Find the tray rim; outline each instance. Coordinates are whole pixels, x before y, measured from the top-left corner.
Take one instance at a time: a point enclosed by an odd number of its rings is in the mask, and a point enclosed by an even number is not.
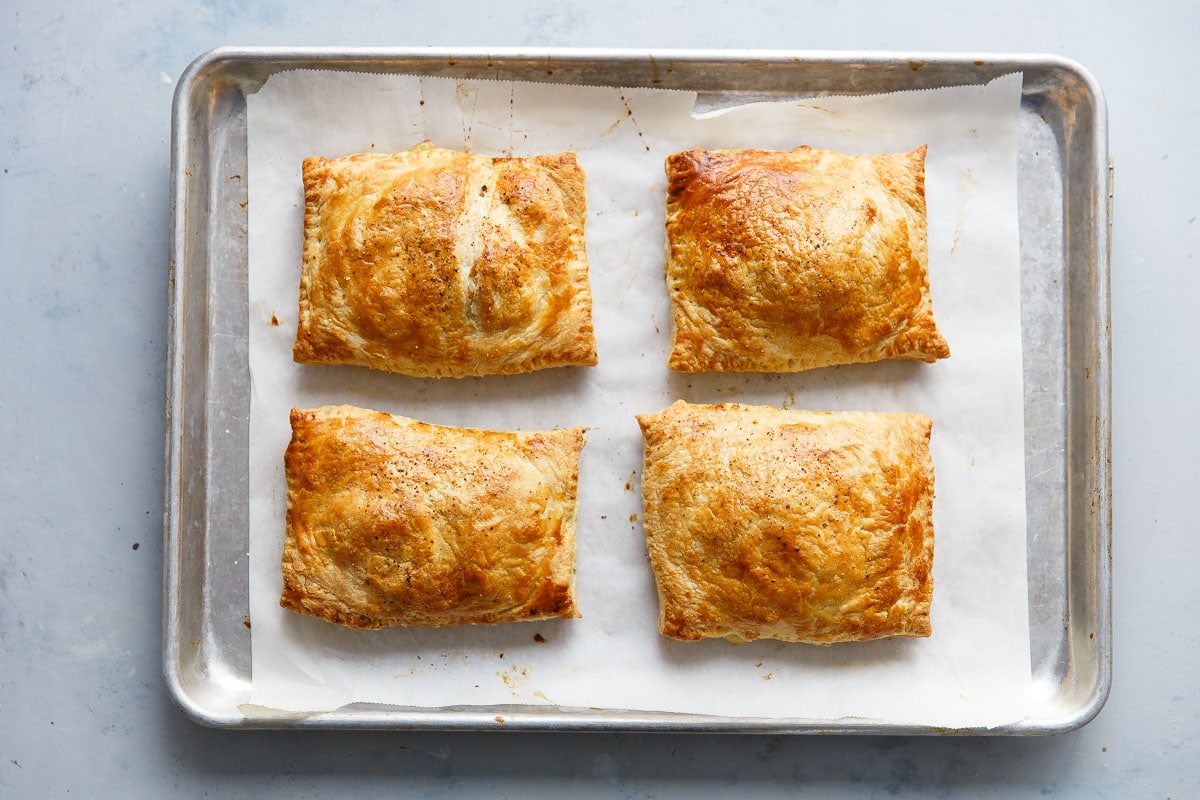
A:
[[[1109,281],[1111,253],[1112,163],[1108,149],[1107,110],[1102,89],[1089,71],[1076,61],[1055,54],[944,51],[457,47],[225,46],[206,51],[191,62],[178,79],[171,107],[171,195],[164,501],[163,622],[163,677],[169,697],[184,715],[202,725],[225,728],[604,731],[970,735],[1042,735],[1064,733],[1083,727],[1100,713],[1112,689],[1111,347]],[[486,66],[535,60],[580,64],[633,60],[646,63],[741,64],[752,62],[919,70],[925,67],[1011,67],[1011,71],[1039,67],[1071,73],[1087,93],[1095,115],[1090,143],[1096,159],[1097,193],[1090,243],[1094,249],[1094,319],[1089,328],[1094,357],[1088,395],[1095,417],[1089,429],[1096,473],[1089,484],[1091,513],[1082,530],[1093,535],[1096,559],[1087,577],[1094,581],[1097,619],[1095,629],[1096,679],[1081,703],[1056,717],[1031,718],[996,728],[973,727],[945,728],[854,718],[836,720],[737,718],[655,712],[513,706],[463,709],[353,705],[318,714],[299,714],[242,706],[227,710],[209,705],[185,685],[180,655],[179,593],[182,579],[176,567],[183,535],[180,516],[183,418],[174,411],[183,406],[182,349],[177,344],[184,294],[176,273],[186,265],[185,228],[189,174],[184,153],[191,129],[188,113],[193,96],[207,74],[225,65],[253,64],[280,71],[303,61],[314,67],[383,72],[387,62],[417,61]],[[1068,542],[1072,537],[1072,523],[1067,519]]]

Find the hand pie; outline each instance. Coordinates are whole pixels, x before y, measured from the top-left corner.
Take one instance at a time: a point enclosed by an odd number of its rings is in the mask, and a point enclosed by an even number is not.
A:
[[[354,628],[498,623],[559,617],[578,617],[575,589],[575,545],[578,462],[586,435],[579,428],[532,433],[501,432],[443,427],[348,406],[291,411],[292,438],[285,455],[287,486],[286,538],[282,561],[282,607]]]
[[[303,258],[294,360],[303,363],[349,363],[416,376],[451,377],[526,372],[547,367],[596,364],[585,238],[585,177],[573,153],[527,158],[492,158],[421,145],[398,154],[359,154],[336,159],[308,158],[302,163],[305,198]]]
[[[925,146],[906,154],[853,156],[801,147],[789,152],[751,150],[687,151],[667,157],[667,280],[673,313],[670,368],[681,371],[799,371],[830,365],[900,358],[931,361],[949,356],[949,348],[935,325],[928,285],[924,172]]]
[[[661,413],[638,416],[646,444],[643,482],[644,528],[660,601],[659,629],[663,635],[686,641],[718,636],[741,642],[763,638],[822,644],[897,636],[924,637],[931,634],[933,468],[928,446],[932,421],[924,415],[897,413],[820,413],[742,405],[692,405],[679,401]]]

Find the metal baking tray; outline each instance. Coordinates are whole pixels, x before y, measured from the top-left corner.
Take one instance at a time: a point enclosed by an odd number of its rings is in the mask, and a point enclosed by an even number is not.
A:
[[[200,724],[236,728],[494,729],[917,734],[1052,734],[1080,728],[1098,714],[1110,691],[1112,661],[1111,584],[1109,256],[1112,169],[1108,151],[1106,110],[1099,86],[1081,65],[1055,56],[855,52],[264,48],[223,48],[206,53],[191,64],[177,84],[172,115],[172,199],[166,452],[163,664],[167,688],[180,710]],[[885,92],[984,82],[1017,70],[1024,74],[1019,136],[1019,212],[1022,270],[1030,649],[1035,699],[1027,719],[1001,728],[937,728],[859,719],[783,719],[735,718],[620,710],[514,706],[415,708],[357,704],[326,713],[301,715],[248,707],[251,671],[248,601],[248,428],[250,385],[247,355],[247,97],[278,71],[306,67],[363,71],[697,90],[701,104]]]

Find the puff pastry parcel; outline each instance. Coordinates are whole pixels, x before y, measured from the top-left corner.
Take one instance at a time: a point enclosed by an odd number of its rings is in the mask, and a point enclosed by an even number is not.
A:
[[[686,641],[718,636],[738,641],[766,638],[822,644],[897,636],[929,637],[934,536],[932,521],[933,469],[928,446],[932,420],[917,414],[848,412],[821,413],[741,405],[690,405],[680,401],[660,413],[638,417],[645,439],[644,528],[660,601],[659,628],[664,635]]]
[[[931,362],[949,356],[949,347],[936,328],[929,291],[924,176],[925,146],[905,154],[853,156],[801,147],[789,152],[751,150],[687,151],[667,157],[667,279],[673,314],[673,337],[668,366],[679,371],[797,371],[831,365],[901,358]]]
[[[578,463],[585,436],[582,429],[521,433],[443,427],[348,406],[291,411],[292,438],[286,452],[287,504],[281,606],[354,628],[497,623],[558,617],[578,617],[575,589],[575,545]]]
[[[417,376],[449,376],[518,373],[547,367],[596,364],[585,238],[585,177],[573,153],[525,158],[493,158],[426,146],[395,154],[358,154],[336,159],[308,158],[302,163],[305,198],[303,258],[294,360],[304,363],[350,363]]]

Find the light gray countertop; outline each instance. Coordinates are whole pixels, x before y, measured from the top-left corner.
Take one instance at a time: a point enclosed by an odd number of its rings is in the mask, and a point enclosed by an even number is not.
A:
[[[1194,90],[1200,11],[1192,4],[1017,1],[971,13],[959,2],[559,2],[469,3],[161,2],[43,3],[15,0],[0,12],[0,343],[0,797],[80,796],[563,796],[678,797],[737,796],[1200,797],[1200,704],[1194,655],[1200,651],[1200,602],[1192,573],[1200,555],[1194,512],[1200,496],[1200,374],[1189,346],[1200,338],[1197,271],[1200,96]],[[196,55],[225,44],[531,46],[846,49],[1056,53],[1082,62],[1105,88],[1116,173],[1112,252],[1115,677],[1110,700],[1097,719],[1076,733],[1041,739],[854,738],[715,735],[226,732],[198,727],[173,709],[161,679],[162,511],[171,95],[181,73]]]

